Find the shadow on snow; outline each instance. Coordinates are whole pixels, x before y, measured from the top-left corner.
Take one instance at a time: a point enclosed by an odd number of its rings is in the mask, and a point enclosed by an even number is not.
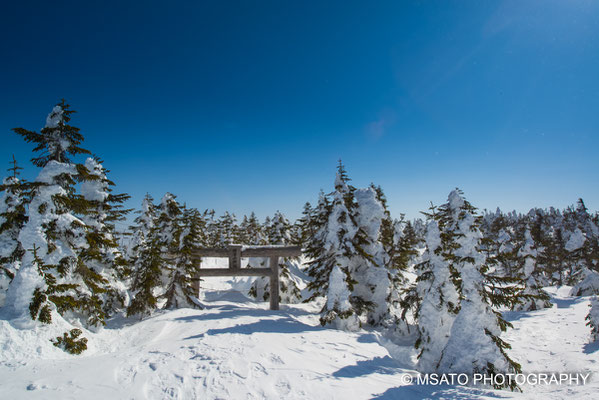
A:
[[[509,398],[509,396],[500,391],[479,389],[470,387],[460,386],[438,385],[407,385],[389,389],[373,398],[373,399],[390,400],[435,399],[447,399],[462,400],[484,398]]]
[[[377,373],[381,374],[394,375],[400,373],[400,367],[399,363],[388,356],[383,357],[376,357],[372,359],[357,362],[356,365],[347,366],[340,369],[331,375],[337,378],[353,378]]]
[[[289,334],[323,330],[324,328],[317,326],[311,326],[300,322],[289,317],[285,318],[262,320],[253,323],[237,325],[230,327],[215,329],[210,329],[204,333],[185,338],[185,340],[201,338],[205,336],[224,334],[241,334],[250,335],[254,333],[280,333]]]

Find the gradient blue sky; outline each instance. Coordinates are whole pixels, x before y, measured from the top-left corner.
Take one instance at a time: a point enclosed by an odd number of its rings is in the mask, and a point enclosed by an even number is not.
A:
[[[33,180],[38,171],[30,164],[31,146],[9,130],[17,126],[39,131],[53,105],[63,96],[78,112],[73,121],[86,137],[85,146],[103,158],[119,191],[132,194],[131,207],[138,207],[146,191],[158,199],[168,190],[191,206],[243,214],[255,210],[261,218],[279,209],[292,218],[299,216],[304,202],[316,200],[319,189],[332,190],[337,159],[342,159],[356,187],[375,182],[384,188],[393,214],[414,217],[431,202],[442,203],[450,190],[458,185],[478,208],[526,211],[533,206],[568,206],[582,196],[591,210],[599,210],[599,188],[597,184],[599,132],[599,1],[513,1],[432,1],[316,2],[284,1],[4,2],[0,16],[0,159],[7,168],[12,152],[27,168],[25,176]]]

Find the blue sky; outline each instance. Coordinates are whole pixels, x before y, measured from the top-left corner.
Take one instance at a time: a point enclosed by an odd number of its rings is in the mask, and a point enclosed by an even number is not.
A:
[[[415,217],[432,202],[441,204],[451,189],[459,186],[474,205],[480,208],[526,211],[531,207],[566,206],[582,197],[592,211],[599,209],[599,187],[597,183],[599,136],[599,1],[516,1],[481,1],[299,2],[295,1],[109,2],[12,2],[4,4],[0,19],[0,133],[1,137],[0,160],[9,161],[13,152],[26,168],[25,176],[33,180],[38,171],[30,164],[31,146],[9,130],[17,126],[39,131],[53,105],[64,97],[78,112],[73,121],[86,137],[86,147],[103,158],[119,191],[132,194],[131,207],[138,207],[146,191],[158,198],[168,190],[191,206],[243,214],[255,210],[261,218],[279,209],[292,218],[299,216],[304,202],[316,200],[319,189],[332,190],[337,159],[342,159],[355,186],[382,185],[393,213]]]

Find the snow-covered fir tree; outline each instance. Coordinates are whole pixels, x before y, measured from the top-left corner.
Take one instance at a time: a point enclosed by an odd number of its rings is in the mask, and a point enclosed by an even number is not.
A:
[[[522,267],[520,273],[525,286],[522,292],[522,302],[514,305],[513,309],[520,311],[529,311],[552,307],[549,296],[542,288],[542,285],[538,278],[537,267],[537,260],[538,252],[529,228],[526,228],[524,235],[524,241],[517,254],[519,260]]]
[[[108,171],[103,167],[99,159],[89,157],[84,164],[87,171],[86,178],[81,185],[81,196],[90,203],[87,211],[81,218],[88,228],[86,238],[88,245],[82,252],[81,257],[86,264],[103,278],[106,283],[102,289],[104,290],[101,296],[104,311],[108,315],[121,310],[128,304],[128,296],[127,289],[123,281],[129,273],[128,263],[120,250],[115,226],[115,222],[124,220],[125,216],[130,210],[123,209],[122,204],[131,197],[126,194],[114,194],[112,188],[115,184],[107,178]]]
[[[180,206],[176,200],[175,196],[167,192],[163,197],[159,206],[156,211],[157,214],[153,226],[148,235],[145,242],[140,246],[139,253],[133,264],[133,277],[131,289],[132,299],[127,311],[127,316],[138,315],[142,316],[149,315],[159,306],[158,301],[164,294],[165,286],[172,287],[166,283],[166,277],[167,271],[175,269],[172,264],[171,258],[179,253],[179,221],[181,214]]]
[[[568,253],[567,260],[569,270],[568,283],[574,286],[571,291],[571,295],[576,296],[583,296],[595,294],[599,294],[599,229],[592,219],[582,199],[579,199],[576,208],[571,207],[564,212],[564,223],[568,238],[565,248]]]
[[[140,316],[140,318],[151,315],[152,312],[158,308],[158,301],[163,285],[162,279],[164,266],[166,261],[163,257],[160,240],[159,240],[157,228],[153,227],[148,233],[144,241],[137,246],[137,255],[133,262],[132,275],[130,291],[131,301],[127,309],[127,316]]]
[[[42,168],[33,186],[29,208],[29,218],[19,235],[19,240],[25,252],[20,268],[8,291],[7,301],[12,317],[26,324],[27,319],[47,323],[59,315],[70,321],[77,320],[88,328],[103,325],[105,316],[102,299],[107,280],[90,266],[83,255],[89,244],[87,240],[88,227],[78,215],[84,216],[93,208],[89,201],[75,192],[75,182],[88,180],[85,166],[73,163],[69,157],[90,152],[80,147],[83,137],[77,128],[69,124],[73,110],[62,100],[48,115],[45,126],[39,133],[15,127],[15,132],[36,145],[34,151],[40,152],[39,156],[32,159],[33,163]]]
[[[349,179],[342,164],[340,162],[335,181],[335,191],[331,194],[332,198],[329,206],[321,197],[319,204],[327,207],[317,212],[324,212],[325,220],[307,246],[307,253],[311,259],[307,272],[314,280],[307,285],[313,292],[311,299],[321,295],[336,301],[327,301],[321,313],[321,324],[338,327],[342,326],[346,329],[355,329],[354,321],[359,321],[358,317],[374,305],[353,292],[355,282],[353,275],[357,266],[362,264],[371,259],[363,247],[369,244],[367,235],[357,224],[355,218],[357,206],[354,197],[355,188],[347,184]],[[345,290],[338,284],[334,287],[329,287],[329,283],[333,281],[337,283],[343,277]],[[335,277],[331,279],[331,272],[338,267]],[[345,294],[349,295],[348,299],[341,299]]]
[[[297,220],[295,224],[296,228],[295,230],[296,234],[294,238],[294,243],[304,248],[308,242],[309,238],[313,237],[315,233],[316,217],[316,211],[308,201],[303,205],[302,216]]]
[[[533,238],[539,247],[538,250],[537,262],[542,268],[550,284],[561,286],[567,283],[567,278],[571,274],[567,265],[568,253],[565,247],[566,243],[564,236],[563,218],[561,213],[552,207],[548,211],[536,209],[530,212],[535,214],[536,223],[539,227],[531,231]],[[534,237],[535,233],[540,237]]]
[[[238,238],[237,242],[241,244],[252,245],[264,245],[268,244],[267,232],[265,232],[265,228],[260,222],[254,212],[251,212],[249,217],[245,216],[240,226],[239,240]]]
[[[439,361],[437,371],[444,373],[465,373],[469,374],[480,373],[490,375],[498,373],[512,373],[520,371],[520,366],[509,357],[506,352],[511,346],[500,338],[500,334],[510,326],[492,306],[509,305],[517,299],[507,297],[515,292],[511,287],[505,295],[495,292],[499,288],[495,285],[501,281],[494,279],[490,282],[495,290],[488,291],[485,286],[490,277],[486,275],[490,267],[489,261],[481,249],[482,235],[479,228],[480,221],[475,214],[475,208],[465,200],[460,191],[456,189],[450,193],[447,203],[439,208],[438,221],[441,228],[441,236],[450,235],[450,252],[443,257],[450,262],[450,269],[454,275],[453,280],[460,298],[459,310],[451,328],[450,336]],[[515,389],[515,382],[509,386]]]
[[[166,286],[166,291],[164,295],[166,299],[165,308],[170,309],[187,307],[188,308],[201,308],[196,299],[198,295],[194,289],[193,280],[197,278],[197,272],[200,265],[200,260],[192,254],[204,240],[204,234],[203,230],[204,222],[199,211],[195,209],[188,209],[184,207],[179,222],[179,227],[176,233],[178,237],[174,243],[178,244],[175,254],[176,256],[174,263],[167,267]]]
[[[591,340],[595,341],[599,340],[599,298],[596,296],[591,297],[589,306],[590,306],[589,314],[585,318],[588,322],[585,324],[591,328]]]
[[[10,283],[13,279],[20,266],[21,260],[25,252],[19,240],[19,235],[21,230],[27,221],[26,209],[27,197],[27,183],[22,181],[18,177],[20,168],[13,155],[13,167],[8,170],[13,175],[4,179],[2,185],[0,185],[0,192],[4,192],[0,199],[0,307],[4,306],[6,292]]]
[[[355,215],[356,225],[365,235],[365,241],[362,248],[366,256],[361,257],[353,267],[352,276],[356,282],[353,293],[372,306],[365,310],[366,323],[373,326],[388,326],[397,324],[397,311],[392,307],[398,303],[401,286],[404,280],[401,270],[395,267],[393,258],[397,252],[394,247],[386,246],[395,243],[391,217],[386,207],[386,202],[382,189],[373,186],[368,188],[355,190],[356,210]]]
[[[347,269],[343,269],[340,265],[335,265],[329,275],[329,281],[327,287],[327,294],[325,307],[320,320],[322,325],[331,326],[340,330],[351,331],[355,331],[359,330],[361,323],[354,305],[350,300],[353,283],[348,274]]]
[[[227,210],[219,219],[216,223],[216,237],[215,241],[216,247],[225,247],[229,245],[234,243],[238,237],[239,228],[238,228],[235,215],[230,213]]]
[[[418,274],[415,291],[419,299],[418,306],[416,313],[418,336],[415,347],[419,350],[418,359],[418,370],[425,373],[430,373],[436,370],[443,351],[448,341],[453,323],[459,310],[459,296],[456,288],[457,280],[457,272],[445,256],[452,251],[452,237],[451,233],[442,236],[436,219],[431,219],[427,225],[425,239],[426,249],[421,262],[415,267]]]
[[[133,227],[131,229],[131,238],[127,247],[127,257],[129,261],[134,261],[138,255],[141,248],[140,246],[147,241],[148,236],[154,227],[156,216],[156,208],[153,198],[147,193],[142,201],[141,210],[136,211],[140,215],[135,218]]]

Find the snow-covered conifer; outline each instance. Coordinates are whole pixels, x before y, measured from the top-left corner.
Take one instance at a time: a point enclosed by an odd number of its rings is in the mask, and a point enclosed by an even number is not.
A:
[[[131,239],[127,248],[127,258],[132,262],[134,261],[141,249],[140,247],[147,239],[155,224],[156,214],[156,206],[154,205],[152,196],[147,193],[142,202],[142,206],[140,211],[135,211],[140,215],[133,220],[135,224],[132,229]]]
[[[230,213],[227,211],[218,219],[216,226],[217,227],[216,232],[217,237],[216,242],[217,247],[225,247],[229,245],[234,243],[236,238],[238,237],[238,228],[235,215]]]
[[[165,193],[158,208],[154,226],[150,231],[144,243],[140,245],[139,254],[134,262],[132,287],[131,285],[132,299],[127,311],[127,316],[136,315],[150,315],[158,306],[158,299],[164,294],[165,278],[167,271],[173,267],[168,259],[179,251],[179,220],[181,213],[180,207],[173,194]]]
[[[13,167],[8,170],[13,174],[4,179],[3,183],[0,188],[4,193],[0,198],[0,308],[4,305],[6,292],[20,265],[24,250],[19,239],[19,233],[27,221],[26,208],[27,184],[18,178],[18,170],[23,168],[18,167],[13,155]]]
[[[337,329],[348,331],[358,331],[361,325],[354,305],[350,302],[352,286],[352,282],[346,269],[336,265],[329,275],[329,281],[327,291],[327,298],[325,307],[320,319],[322,326],[326,325],[331,326]]]
[[[456,286],[456,271],[452,271],[452,267],[444,256],[450,252],[452,243],[448,240],[451,236],[445,235],[443,240],[436,220],[431,219],[427,226],[425,239],[426,249],[421,262],[415,267],[418,273],[416,289],[416,293],[420,301],[416,312],[418,335],[416,346],[419,350],[418,359],[418,370],[427,373],[435,371],[444,349],[448,341],[453,323],[459,310],[459,298]]]
[[[302,216],[296,222],[296,235],[294,243],[301,246],[302,248],[305,247],[311,237],[313,237],[315,233],[315,215],[316,211],[309,202],[306,202],[303,207]]]
[[[395,324],[397,319],[393,307],[397,303],[398,295],[403,278],[400,270],[395,269],[391,270],[395,251],[393,247],[387,247],[383,244],[391,245],[394,241],[391,217],[385,205],[385,200],[382,189],[374,187],[355,190],[356,207],[355,218],[357,226],[366,236],[362,248],[366,256],[355,258],[352,276],[355,282],[353,294],[361,298],[372,306],[365,310],[366,322],[370,325],[374,326]]]
[[[593,341],[599,340],[599,298],[596,296],[591,297],[589,306],[590,306],[589,314],[584,318],[588,321],[586,325],[591,328],[591,337]]]
[[[448,236],[452,250],[443,256],[450,261],[450,271],[460,297],[459,311],[452,326],[449,339],[438,364],[438,371],[444,373],[490,374],[520,372],[520,365],[510,359],[505,350],[512,347],[500,338],[501,332],[506,330],[510,324],[502,318],[500,313],[492,309],[491,305],[508,304],[514,299],[504,298],[499,294],[486,290],[485,281],[490,278],[484,274],[488,273],[489,262],[480,248],[482,236],[479,227],[479,221],[475,214],[475,208],[463,198],[461,191],[456,189],[450,193],[447,204],[440,207],[439,212],[442,236]],[[491,283],[497,283],[494,279]],[[516,386],[511,385],[512,390]]]
[[[188,308],[200,308],[199,304],[195,300],[199,294],[194,292],[193,281],[196,277],[197,271],[200,265],[200,260],[193,253],[202,241],[203,235],[203,226],[204,222],[200,213],[195,209],[191,209],[183,208],[179,224],[179,230],[175,233],[179,236],[176,242],[178,245],[175,262],[168,267],[166,291],[164,295],[166,299],[166,308],[170,309],[187,307]]]
[[[592,219],[582,199],[579,199],[575,210],[571,207],[564,212],[564,219],[565,231],[568,238],[565,245],[565,249],[567,252],[567,265],[569,269],[569,273],[567,283],[574,286],[570,294],[575,296],[595,294],[599,294],[599,229]]]
[[[524,242],[518,251],[518,258],[521,264],[521,276],[526,288],[522,292],[523,297],[522,302],[514,305],[514,310],[523,311],[531,311],[551,307],[549,295],[542,289],[542,286],[538,279],[537,266],[537,259],[538,253],[536,246],[529,229],[527,228],[524,235]]]
[[[129,271],[128,264],[119,247],[114,222],[122,221],[129,210],[123,209],[121,204],[131,197],[126,194],[114,194],[112,190],[114,183],[107,178],[108,171],[103,167],[99,159],[90,157],[84,162],[88,173],[85,180],[81,185],[81,196],[89,202],[89,208],[81,218],[88,228],[86,238],[88,245],[82,252],[81,256],[84,262],[107,282],[102,288],[104,292],[101,296],[104,310],[108,315],[122,309],[128,302],[127,290],[123,280]]]
[[[335,322],[339,318],[351,318],[351,315],[360,315],[373,306],[371,302],[352,292],[354,283],[352,274],[355,270],[356,266],[361,264],[370,257],[364,250],[364,246],[368,244],[368,238],[362,228],[357,225],[356,218],[356,203],[354,197],[355,188],[347,184],[349,179],[341,162],[338,167],[335,183],[335,190],[332,194],[332,201],[325,209],[325,223],[321,225],[307,249],[308,254],[312,259],[309,264],[308,273],[314,280],[308,284],[308,288],[313,291],[310,300],[318,296],[335,296],[335,302],[327,302],[322,310],[321,323],[336,326],[347,326],[341,322]],[[351,291],[339,290],[340,286],[331,288],[332,292],[328,293],[331,273],[335,267],[339,268],[335,283],[338,279],[345,278],[345,287]],[[351,312],[346,308],[340,313],[329,308],[333,304],[339,303],[353,307]],[[349,293],[347,301],[341,301],[340,296]],[[321,198],[319,204],[327,205],[325,201]]]
[[[19,234],[19,240],[26,251],[21,266],[9,290],[7,301],[15,318],[23,319],[27,314],[34,320],[41,316],[39,310],[46,310],[44,322],[51,322],[51,312],[56,311],[68,320],[79,319],[87,328],[103,324],[105,315],[101,297],[107,280],[87,264],[82,254],[89,246],[86,239],[89,227],[76,215],[85,215],[91,207],[89,201],[82,196],[76,196],[74,186],[77,180],[85,181],[87,172],[84,166],[71,163],[70,156],[90,153],[79,146],[83,140],[78,128],[69,125],[72,112],[64,100],[52,110],[46,121],[46,126],[38,133],[19,128],[13,130],[28,141],[36,144],[34,151],[40,151],[41,155],[31,161],[42,168],[35,182],[29,209],[29,219]]]

